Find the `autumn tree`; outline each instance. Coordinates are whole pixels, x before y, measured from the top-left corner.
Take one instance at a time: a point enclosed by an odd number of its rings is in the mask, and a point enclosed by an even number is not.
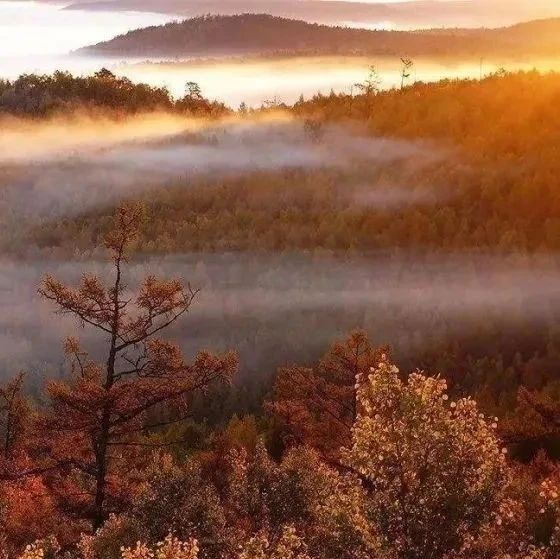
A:
[[[0,442],[1,446],[0,467],[0,558],[4,547],[8,558],[30,541],[49,535],[57,526],[56,505],[28,454],[33,441],[32,428],[34,413],[24,393],[24,374],[20,373],[0,387]]]
[[[366,494],[357,476],[338,471],[324,462],[316,451],[303,447],[291,449],[279,464],[270,458],[261,441],[251,454],[243,449],[231,453],[232,467],[228,477],[228,488],[225,501],[234,518],[242,523],[250,536],[255,534],[274,537],[290,526],[296,526],[299,534],[304,540],[311,556],[323,559],[364,559],[376,556],[379,546],[376,527],[366,519]]]
[[[176,463],[169,455],[157,455],[148,469],[144,472],[141,480],[142,489],[132,506],[127,511],[127,516],[134,521],[149,544],[154,544],[164,538],[170,532],[182,540],[196,539],[201,545],[201,559],[219,559],[225,555],[229,556],[235,548],[234,532],[231,519],[227,517],[218,492],[210,477],[206,475],[198,461],[190,458],[183,464]]]
[[[560,438],[560,403],[547,394],[529,390],[522,386],[518,392],[518,405],[514,414],[505,421],[502,427],[502,436],[507,443],[514,446],[521,454],[533,453],[539,449],[546,449],[549,453],[557,455]]]
[[[485,419],[472,399],[461,399],[455,402],[449,402],[445,380],[426,376],[418,372],[410,375],[407,381],[400,380],[398,369],[384,356],[377,365],[357,380],[358,415],[352,430],[352,444],[343,454],[343,461],[369,483],[369,512],[391,550],[401,559],[440,559],[460,548],[466,538],[476,533],[498,507],[500,489],[505,480],[506,470],[505,458],[495,432],[497,426],[494,419]]]
[[[506,484],[502,486],[499,506],[478,532],[466,538],[460,552],[453,555],[453,559],[478,559],[482,558],[503,559],[556,559],[560,551],[560,508],[559,473],[558,466],[545,458],[542,452],[529,467],[524,464],[514,464]]]
[[[135,547],[122,549],[122,559],[198,559],[199,546],[197,540],[191,540],[184,542],[169,534],[165,539],[157,544],[152,549],[145,544],[138,542]]]
[[[337,456],[340,448],[350,443],[352,425],[356,417],[356,393],[355,388],[356,378],[363,378],[363,374],[379,361],[380,356],[388,348],[376,349],[371,345],[365,332],[357,331],[350,334],[346,341],[335,343],[315,368],[294,366],[281,369],[275,383],[273,398],[268,407],[284,431],[284,437],[287,444],[306,444],[318,450],[326,457],[333,458]]]
[[[132,467],[131,461],[142,447],[149,445],[141,436],[162,424],[150,423],[146,415],[157,406],[176,406],[175,422],[188,416],[188,405],[192,396],[206,390],[215,383],[229,381],[236,367],[235,355],[214,356],[204,351],[188,363],[177,346],[160,338],[161,334],[188,312],[196,295],[194,290],[178,281],[147,277],[135,294],[129,290],[124,279],[129,254],[139,233],[143,212],[139,206],[124,206],[117,211],[112,228],[105,238],[105,246],[111,256],[112,276],[109,285],[105,285],[100,276],[84,275],[79,286],[73,289],[51,276],[46,276],[40,289],[42,297],[56,304],[60,313],[74,316],[82,326],[96,330],[106,344],[106,360],[102,363],[94,362],[74,337],[65,342],[66,353],[72,364],[72,376],[69,380],[51,381],[47,388],[49,404],[39,421],[42,443],[48,452],[50,464],[60,475],[58,481],[61,500],[69,512],[91,520],[94,529],[100,528],[109,513],[119,510],[128,499],[131,488],[126,485],[127,473]]]
[[[262,532],[249,540],[238,555],[236,559],[312,559],[308,553],[305,543],[297,533],[293,526],[285,526],[275,539],[265,532]]]

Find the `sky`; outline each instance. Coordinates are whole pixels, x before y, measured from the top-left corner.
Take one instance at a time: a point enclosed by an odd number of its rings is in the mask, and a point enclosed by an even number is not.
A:
[[[173,17],[160,14],[89,12],[62,10],[52,5],[31,1],[12,1],[0,0],[0,59],[6,57],[44,56],[62,54],[88,44],[111,38],[128,30],[149,25],[164,23]]]

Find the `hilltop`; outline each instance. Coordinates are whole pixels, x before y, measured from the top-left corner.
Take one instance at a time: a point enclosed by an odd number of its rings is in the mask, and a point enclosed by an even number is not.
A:
[[[560,18],[533,21],[505,28],[491,29],[444,29],[417,31],[394,31],[358,29],[343,27],[334,27],[262,14],[242,14],[230,16],[202,16],[186,20],[131,31],[107,41],[80,49],[79,54],[174,57],[237,55],[242,54],[264,54],[274,52],[292,52],[312,54],[348,54],[406,56],[476,56],[499,55],[505,56],[526,55],[554,56],[560,54]]]

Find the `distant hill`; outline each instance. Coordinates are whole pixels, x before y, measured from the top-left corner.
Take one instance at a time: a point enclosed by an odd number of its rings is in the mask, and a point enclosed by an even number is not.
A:
[[[496,55],[505,56],[528,55],[555,56],[560,54],[560,18],[535,21],[497,29],[446,29],[415,31],[375,31],[342,27],[333,27],[261,14],[244,14],[233,16],[203,16],[183,21],[131,31],[106,42],[80,49],[78,53],[92,55],[150,57],[181,57],[262,54],[277,52],[292,52],[314,54],[347,54],[405,56],[485,56]]]
[[[188,18],[204,15],[234,15],[244,13],[260,13],[330,25],[347,24],[358,27],[368,27],[383,22],[391,24],[403,29],[438,27],[500,27],[541,18],[560,17],[560,3],[553,0],[445,0],[418,0],[388,3],[378,2],[323,0],[76,0],[66,9],[73,9],[157,12]]]

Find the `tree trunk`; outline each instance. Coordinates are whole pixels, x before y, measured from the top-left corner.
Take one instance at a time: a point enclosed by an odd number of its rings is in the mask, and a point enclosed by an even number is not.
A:
[[[106,493],[108,462],[107,450],[110,437],[110,426],[111,412],[109,399],[107,399],[104,406],[101,421],[100,433],[96,443],[95,455],[96,459],[96,485],[93,524],[94,532],[103,525],[105,519],[104,508]],[[122,256],[122,248],[116,262],[116,276],[113,295],[113,312],[111,330],[112,330],[110,346],[106,369],[106,377],[104,387],[106,393],[109,393],[115,381],[115,368],[117,353],[117,342],[119,327],[119,302],[118,298],[121,280],[121,269],[120,264]]]

